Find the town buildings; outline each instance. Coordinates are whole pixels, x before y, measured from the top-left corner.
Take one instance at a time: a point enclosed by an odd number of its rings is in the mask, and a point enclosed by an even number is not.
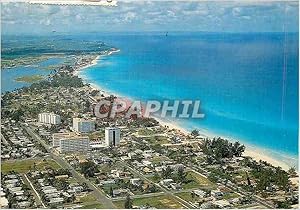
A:
[[[59,115],[52,113],[40,113],[38,116],[38,121],[41,123],[48,124],[57,125],[61,123],[61,117]]]

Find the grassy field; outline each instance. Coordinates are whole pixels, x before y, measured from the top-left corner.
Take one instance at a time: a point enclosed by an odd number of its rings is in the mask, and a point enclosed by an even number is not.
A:
[[[156,183],[158,183],[161,179],[161,177],[159,176],[148,176],[147,178],[152,181]]]
[[[190,202],[188,201],[192,202],[195,201],[195,197],[193,200],[191,193],[192,192],[182,192],[180,193],[179,193],[174,194],[178,196],[183,199],[185,199],[183,200]]]
[[[183,189],[203,188],[209,188],[214,189],[216,187],[215,184],[210,181],[206,178],[202,176],[195,173],[196,172],[189,171],[187,175],[187,180],[188,178],[189,182],[183,185]]]
[[[82,197],[80,197],[79,201],[83,203],[88,203],[97,201],[96,200],[96,199],[92,194],[88,194]]]
[[[104,138],[105,134],[104,135],[104,130],[100,130],[102,131],[97,131],[92,133],[88,135],[90,139],[99,139]]]
[[[151,161],[151,162],[155,163],[159,163],[163,161],[169,160],[170,159],[165,156],[156,156],[152,158]]]
[[[102,204],[98,203],[94,203],[92,204],[84,205],[84,206],[79,209],[104,209],[104,206]]]
[[[138,133],[139,135],[144,136],[148,136],[156,134],[156,132],[152,130],[145,128],[143,128],[139,130]]]
[[[146,140],[151,144],[159,143],[161,144],[165,144],[170,143],[170,142],[166,136],[150,136],[148,137],[149,136],[145,137],[145,141]]]
[[[171,197],[166,195],[162,195],[164,196],[158,196],[145,198],[141,198],[133,199],[133,206],[139,206],[143,205],[148,204],[152,207],[154,207],[160,209],[176,209],[183,208],[183,206]],[[124,200],[120,201],[118,201],[112,202],[119,208],[124,208]]]
[[[231,192],[233,193],[228,193],[223,196],[223,199],[227,199],[226,200],[240,197],[237,193]]]
[[[35,167],[36,167],[36,169],[42,170],[48,167],[50,167],[54,169],[58,169],[61,168],[54,160],[50,159],[43,160],[41,159],[30,159],[28,160],[24,160],[18,161],[20,160],[14,161],[8,161],[2,162],[1,167],[1,172],[3,173],[7,173],[10,171],[14,171],[19,173],[23,173],[27,172]]]
[[[19,77],[15,79],[17,82],[22,82],[31,83],[39,81],[45,78],[41,75],[31,75],[29,76],[25,76]]]

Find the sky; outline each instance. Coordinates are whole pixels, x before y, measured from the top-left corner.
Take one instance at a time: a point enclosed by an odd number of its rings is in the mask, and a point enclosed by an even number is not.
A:
[[[24,3],[1,3],[1,20],[2,34],[47,34],[54,30],[58,33],[118,32],[123,31],[134,31],[138,32],[149,31],[196,31],[219,32],[280,32],[284,31],[293,32],[298,32],[299,21],[297,1],[285,2],[255,2],[242,0],[234,2],[199,2],[194,1],[190,2],[176,1],[142,1],[119,1],[117,7],[83,6],[40,5]]]

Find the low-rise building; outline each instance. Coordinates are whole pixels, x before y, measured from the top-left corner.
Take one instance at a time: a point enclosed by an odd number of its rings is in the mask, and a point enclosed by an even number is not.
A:
[[[172,183],[174,183],[173,179],[163,179],[165,180],[161,180],[160,183],[161,185],[168,186]]]
[[[134,185],[135,186],[140,186],[142,184],[142,180],[139,178],[133,178],[131,179],[130,180],[130,184]]]
[[[191,191],[195,194],[193,195],[197,195],[195,196],[202,198],[206,197],[207,193],[205,191],[198,189],[196,190]]]
[[[9,207],[8,204],[9,203],[6,197],[0,197],[0,205],[1,209],[7,209]]]

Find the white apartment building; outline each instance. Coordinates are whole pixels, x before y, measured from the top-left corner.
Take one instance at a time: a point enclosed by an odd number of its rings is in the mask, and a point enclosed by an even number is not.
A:
[[[54,133],[52,136],[52,146],[55,147],[59,147],[60,145],[60,140],[63,139],[70,138],[76,136],[76,134],[74,133],[69,132],[67,133]]]
[[[73,118],[73,130],[77,132],[84,133],[92,132],[95,131],[95,120],[93,119],[77,118]]]
[[[59,151],[63,153],[72,152],[88,152],[90,147],[89,145],[90,141],[89,142],[89,137],[85,136],[73,136],[75,137],[65,138],[60,139],[60,142]]]
[[[114,127],[109,127],[105,128],[105,142],[106,146],[117,146],[120,142],[120,128]]]
[[[40,113],[38,116],[38,121],[41,123],[50,124],[57,125],[61,123],[61,117],[59,115],[52,113]]]

